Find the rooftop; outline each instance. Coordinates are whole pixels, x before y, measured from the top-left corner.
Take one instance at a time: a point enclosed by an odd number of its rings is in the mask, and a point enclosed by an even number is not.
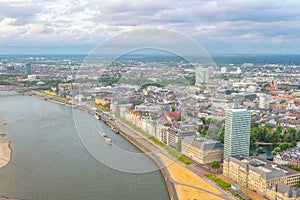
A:
[[[286,197],[293,198],[291,197],[295,198],[299,198],[300,194],[300,188],[292,188],[289,186],[283,183],[280,183],[275,186],[269,188],[272,189],[278,192],[279,193],[284,194]]]
[[[214,149],[224,149],[223,144],[217,141],[211,140],[204,138],[184,137],[183,142],[184,142],[191,145],[203,150],[204,151],[206,151]]]
[[[240,112],[249,111],[246,109],[228,109],[226,111],[236,112]]]
[[[240,167],[247,169],[247,165],[249,168],[248,170],[258,174],[263,178],[266,179],[270,179],[297,174],[298,174],[298,172],[294,170],[292,170],[288,168],[277,164],[268,160],[262,159],[264,158],[254,156],[252,157],[244,157],[239,155],[235,155],[230,157],[230,161],[231,161],[240,165]]]

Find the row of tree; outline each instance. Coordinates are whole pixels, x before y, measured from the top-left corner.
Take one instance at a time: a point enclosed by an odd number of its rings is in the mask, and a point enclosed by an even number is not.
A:
[[[225,127],[224,120],[214,120],[210,118],[206,118],[202,117],[200,119],[202,120],[203,124],[204,125],[199,125],[198,130],[199,133],[205,137],[224,143],[224,137]]]
[[[269,124],[261,126],[255,123],[254,122],[251,126],[251,133],[250,140],[252,145],[255,142],[261,142],[272,143],[274,144],[288,142],[286,143],[296,142],[300,140],[300,131],[299,129],[298,133],[296,129],[291,127],[287,129],[283,129],[283,127],[281,126],[277,126],[275,130],[272,125]]]
[[[287,149],[293,146],[292,144],[284,142],[285,143],[282,143],[278,146],[273,149],[272,151],[272,155],[275,155],[279,152],[285,151]]]
[[[272,144],[285,143],[291,143],[295,142],[300,141],[300,130],[298,131],[294,128],[292,127],[285,129],[281,126],[277,126],[275,129],[272,124],[263,125],[259,125],[256,123],[252,123],[251,125],[250,142],[252,146],[255,142],[274,143]],[[205,118],[203,117],[199,119],[201,119],[203,123],[203,125],[199,125],[198,129],[199,133],[206,137],[223,142],[224,142],[224,135],[225,129],[224,120],[213,120],[210,118]]]

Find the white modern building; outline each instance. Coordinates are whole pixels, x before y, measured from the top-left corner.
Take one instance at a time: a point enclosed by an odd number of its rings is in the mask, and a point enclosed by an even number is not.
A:
[[[203,66],[200,66],[196,67],[196,84],[207,84],[209,80],[209,68],[201,67]]]
[[[225,74],[227,70],[226,67],[221,67],[220,73],[221,72],[223,74]]]
[[[267,95],[262,95],[264,96],[260,96],[259,99],[259,108],[262,109],[269,109],[269,105],[271,101],[271,98]]]
[[[225,159],[229,156],[236,155],[240,155],[249,156],[250,140],[251,117],[251,113],[249,110],[245,109],[228,109],[227,111],[226,109],[225,120],[225,124],[224,145],[224,159]]]

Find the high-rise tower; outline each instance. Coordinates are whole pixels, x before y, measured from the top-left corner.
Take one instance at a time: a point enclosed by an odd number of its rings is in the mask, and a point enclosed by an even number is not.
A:
[[[205,68],[205,67],[198,66],[197,68],[196,66],[196,84],[207,84],[209,81],[209,68]]]
[[[26,63],[25,66],[25,75],[31,75],[32,71],[31,73],[31,63]]]
[[[249,110],[243,109],[228,109],[227,111],[226,109],[225,121],[225,125],[224,146],[224,158],[225,160],[228,156],[235,155],[240,155],[249,156],[250,143],[250,139],[251,117],[251,113]]]

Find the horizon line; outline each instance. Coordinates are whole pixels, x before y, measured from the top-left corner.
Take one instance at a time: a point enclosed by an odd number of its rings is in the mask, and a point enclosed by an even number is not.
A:
[[[90,54],[88,53],[52,53],[38,54],[40,53],[24,54],[19,53],[13,54],[1,54],[0,52],[0,56],[87,56]],[[221,55],[300,55],[300,53],[211,53],[207,55],[211,55],[217,56]],[[131,54],[126,54],[129,55],[156,55],[173,56],[177,56],[175,55],[163,53],[133,53]],[[116,54],[103,54],[103,56],[107,56],[114,55]]]

